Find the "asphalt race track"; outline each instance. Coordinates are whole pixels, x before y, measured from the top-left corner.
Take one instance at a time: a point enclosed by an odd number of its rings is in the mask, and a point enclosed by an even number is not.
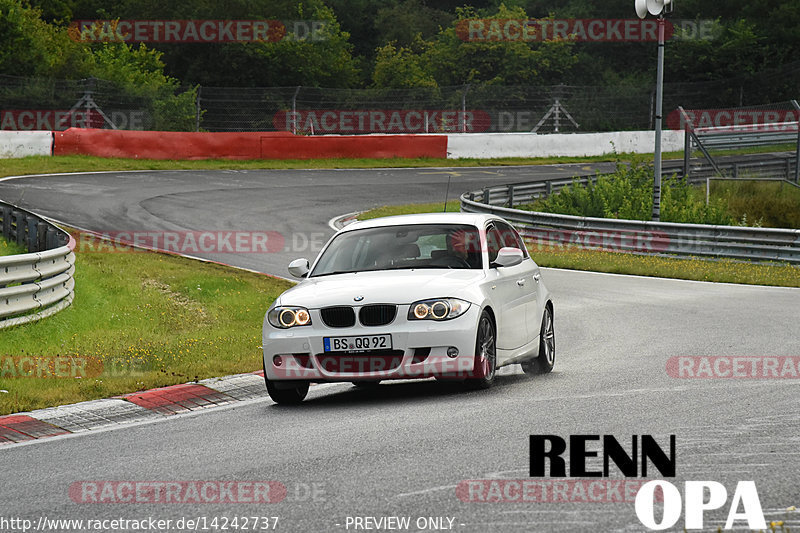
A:
[[[464,502],[455,491],[464,480],[519,479],[529,481],[529,434],[609,434],[628,444],[632,435],[650,434],[667,450],[670,435],[676,435],[677,477],[668,479],[682,491],[686,480],[714,480],[726,486],[729,500],[721,510],[706,513],[705,531],[724,526],[732,494],[739,480],[755,480],[766,522],[782,520],[793,531],[800,527],[800,513],[786,509],[800,504],[800,382],[796,379],[676,379],[667,374],[667,360],[677,356],[800,356],[800,290],[678,281],[546,269],[543,277],[554,296],[557,345],[556,370],[545,377],[526,377],[516,370],[502,373],[489,391],[463,392],[457,384],[424,381],[384,384],[375,390],[357,390],[347,383],[312,387],[308,401],[296,408],[276,407],[265,395],[263,400],[123,428],[0,448],[2,516],[90,519],[195,518],[199,517],[280,516],[277,531],[388,531],[393,529],[355,528],[354,517],[412,517],[408,531],[432,531],[436,522],[416,523],[418,518],[439,517],[456,532],[511,531],[644,531],[631,501],[585,502],[573,493],[571,502]],[[311,234],[323,241],[332,233],[327,223],[333,216],[386,204],[442,200],[448,175],[452,173],[451,196],[486,185],[524,181],[555,172],[573,173],[582,166],[467,169],[128,172],[24,178],[0,182],[0,198],[75,226],[101,232],[124,230],[267,230],[281,233],[285,250],[270,254],[211,254],[203,257],[282,276],[288,260],[301,256],[314,257]],[[276,480],[288,487],[285,501],[273,504],[75,504],[68,493],[71,483],[86,481]],[[592,471],[602,466],[600,459],[588,461]],[[622,480],[612,463],[613,482]],[[683,531],[683,518],[672,530]],[[651,467],[648,478],[661,477]],[[735,529],[748,530],[740,519]]]
[[[279,232],[283,239],[283,252],[264,254],[199,253],[195,255],[259,271],[287,276],[286,264],[297,257],[313,258],[334,231],[327,224],[331,218],[347,213],[389,204],[444,201],[448,179],[451,179],[449,198],[455,201],[462,192],[481,188],[486,185],[531,181],[555,174],[567,177],[593,170],[614,170],[611,163],[548,167],[502,167],[475,169],[299,170],[293,171],[184,171],[83,174],[16,179],[0,181],[0,199],[23,207],[34,208],[39,213],[82,229],[104,232],[116,231],[193,230],[203,231],[230,230]]]

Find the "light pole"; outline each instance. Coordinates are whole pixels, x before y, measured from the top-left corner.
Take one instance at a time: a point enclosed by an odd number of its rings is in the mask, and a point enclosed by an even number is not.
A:
[[[662,124],[663,78],[664,49],[665,45],[665,14],[673,12],[674,0],[635,0],[635,10],[640,19],[644,19],[648,13],[658,17],[658,27],[657,31],[658,39],[657,73],[655,111],[655,139],[654,162],[654,178],[652,220],[660,221],[661,182],[662,178],[661,172],[662,160],[661,146]]]

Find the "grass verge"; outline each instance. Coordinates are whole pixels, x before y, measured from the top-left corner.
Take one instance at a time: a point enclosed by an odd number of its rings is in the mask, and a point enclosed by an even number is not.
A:
[[[0,256],[5,256],[12,255],[28,253],[25,247],[18,244],[16,242],[10,241],[1,236],[0,237]]]
[[[366,220],[388,216],[423,213],[440,213],[445,211],[445,206],[444,202],[433,202],[435,203],[413,204],[394,206],[381,206],[359,214],[358,220]],[[446,212],[460,212],[460,203],[457,198],[448,201],[446,208]]]
[[[726,260],[706,260],[694,258],[679,258],[641,255],[580,248],[576,246],[551,246],[529,245],[529,250],[532,257],[540,266],[544,267],[670,278],[702,281],[792,287],[800,287],[800,268],[789,265],[777,265]],[[359,215],[359,221],[384,216],[416,213],[439,212],[443,211],[444,203],[436,203],[378,207]],[[448,202],[448,211],[458,211],[459,207],[457,202]]]
[[[248,160],[244,161],[230,160],[159,160],[104,158],[89,156],[32,156],[23,158],[0,160],[0,177],[18,175],[76,172],[140,170],[196,170],[299,169],[377,168],[428,167],[464,167],[533,165],[567,163],[615,161],[620,157],[615,155],[586,157],[467,159],[422,158],[414,159],[396,158],[388,159],[332,159],[286,160]],[[678,152],[673,157],[683,157]]]
[[[0,336],[0,415],[98,398],[217,376],[261,370],[261,324],[267,308],[280,293],[292,285],[288,281],[214,264],[149,252],[105,253],[77,252],[75,301],[68,309],[39,322],[2,330]],[[58,373],[67,377],[46,377]]]
[[[14,159],[0,159],[0,177],[20,175],[75,172],[143,170],[210,170],[231,169],[235,170],[260,169],[312,169],[367,168],[508,166],[556,164],[591,162],[630,162],[652,157],[639,154],[622,153],[599,156],[575,157],[517,158],[480,159],[476,158],[451,159],[441,158],[346,159],[268,160],[162,160],[107,158],[88,156],[32,156]],[[776,145],[727,151],[718,155],[739,155],[794,150],[793,145]],[[663,152],[664,159],[683,159],[683,151]],[[700,157],[699,152],[692,157]]]

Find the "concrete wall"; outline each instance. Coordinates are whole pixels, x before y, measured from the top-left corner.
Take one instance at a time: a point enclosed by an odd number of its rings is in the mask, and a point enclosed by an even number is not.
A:
[[[0,159],[5,158],[16,158],[37,155],[51,155],[52,149],[52,145],[53,133],[49,131],[0,131]]]
[[[653,153],[655,131],[628,131],[621,132],[560,134],[506,133],[490,133],[448,134],[448,158],[548,157],[565,156],[590,156],[614,153]],[[667,130],[662,132],[662,151],[682,151],[684,146],[684,131]]]

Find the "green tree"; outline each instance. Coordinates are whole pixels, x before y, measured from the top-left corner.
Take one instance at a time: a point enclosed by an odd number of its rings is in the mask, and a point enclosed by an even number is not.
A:
[[[416,53],[409,47],[396,47],[394,43],[390,43],[378,49],[373,77],[374,86],[382,88],[437,87],[436,82],[426,65],[424,54]],[[414,45],[419,48],[427,46],[419,36]]]
[[[419,59],[411,58],[411,50],[403,48],[398,50],[384,49],[381,64],[376,63],[376,82],[380,77],[377,72],[378,65],[385,71],[387,57],[404,66],[408,71],[423,66],[426,72],[420,79],[427,80],[430,76],[441,86],[481,83],[492,85],[541,85],[558,83],[575,63],[576,58],[572,51],[573,43],[564,41],[483,40],[470,41],[461,30],[467,20],[480,17],[474,9],[456,9],[457,18],[454,24],[440,31],[435,38],[421,46],[417,46]],[[527,14],[520,8],[508,8],[502,3],[498,11],[489,16],[493,19],[506,19],[527,20]]]
[[[124,43],[104,43],[88,47],[87,73],[92,76],[112,83],[125,89],[123,97],[149,103],[153,120],[147,127],[161,131],[182,131],[194,129],[196,118],[195,112],[196,89],[180,92],[178,80],[165,75],[161,52],[148,48],[142,44],[137,47],[130,46]]]
[[[224,2],[213,0],[198,0],[191,2],[167,2],[152,0],[120,0],[111,8],[102,0],[80,0],[74,9],[75,17],[84,19],[197,20],[265,20],[285,22],[288,36],[277,42],[213,43],[150,43],[150,47],[164,52],[165,72],[185,83],[209,86],[292,86],[296,85],[338,87],[352,87],[359,82],[358,64],[354,59],[348,33],[342,30],[332,9],[321,0],[231,0]],[[310,21],[322,23],[321,29],[313,35],[302,35],[311,28]]]
[[[9,75],[49,78],[83,79],[93,77],[111,84],[112,89],[108,89],[119,103],[148,108],[153,118],[147,126],[156,129],[188,129],[194,127],[194,91],[179,91],[179,81],[165,74],[162,53],[142,45],[135,47],[122,43],[83,43],[66,27],[46,23],[41,18],[41,10],[24,5],[20,0],[0,0],[0,72]],[[36,101],[36,107],[47,107],[50,96],[39,92],[29,95],[28,101]],[[25,95],[17,90],[16,94],[5,94],[23,102]],[[63,95],[58,95],[58,106],[62,105]]]
[[[41,11],[26,6],[19,0],[0,0],[0,73],[8,75],[26,76],[49,75],[58,71],[61,64],[72,59],[72,49],[65,35],[61,35],[57,29],[40,19]]]
[[[421,0],[404,0],[393,5],[388,3],[379,9],[375,18],[373,33],[385,44],[394,43],[402,47],[410,47],[419,36],[426,39],[434,38],[443,28],[449,26],[454,20],[454,15],[427,5]]]

